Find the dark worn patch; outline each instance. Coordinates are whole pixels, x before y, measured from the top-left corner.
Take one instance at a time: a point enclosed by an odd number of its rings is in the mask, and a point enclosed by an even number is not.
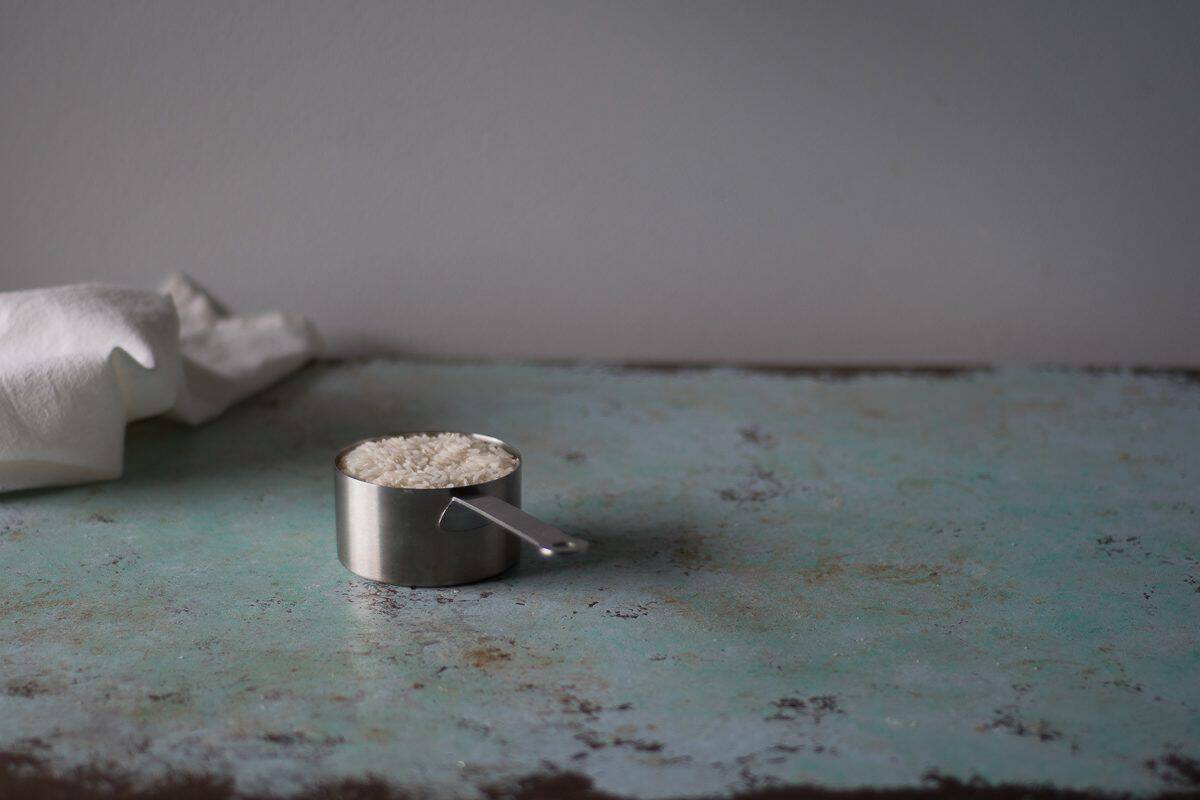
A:
[[[752,446],[759,447],[766,449],[773,449],[776,444],[775,437],[764,431],[759,425],[755,424],[754,425],[744,426],[738,429],[738,432],[744,442]]]
[[[465,661],[473,667],[484,670],[512,660],[512,653],[492,644],[481,643],[480,646],[467,651],[464,656]]]
[[[584,731],[579,733],[575,734],[574,738],[594,750],[598,750],[606,748],[609,744],[606,740],[594,731]]]
[[[759,465],[754,465],[745,479],[735,486],[719,490],[718,494],[722,500],[735,503],[739,505],[763,503],[770,500],[790,493],[789,487],[774,472]]]
[[[624,748],[645,753],[658,753],[664,749],[664,743],[653,740],[624,736],[606,737],[592,730],[586,730],[576,734],[574,738],[593,750],[601,750],[611,746],[617,748]]]
[[[630,607],[621,609],[606,609],[604,613],[608,616],[623,619],[636,619],[640,617],[645,616],[650,613],[650,607],[654,603],[636,604]]]
[[[41,759],[28,753],[0,753],[0,797],[27,800],[275,800],[278,795],[236,792],[231,778],[205,774],[170,774],[152,783],[137,782],[117,767],[88,766],[57,775]],[[1043,785],[990,784],[978,778],[966,782],[930,771],[921,786],[885,788],[833,789],[804,785],[756,785],[727,796],[740,800],[947,800],[1109,800],[1128,795],[1056,788]],[[590,777],[576,772],[560,771],[547,764],[544,771],[504,783],[487,783],[477,788],[487,800],[628,800],[624,796],[597,789]],[[422,794],[396,787],[375,776],[314,785],[288,796],[295,800],[408,800]],[[1152,761],[1156,769],[1163,765],[1183,764],[1182,776],[1195,768],[1196,760],[1173,754]],[[1161,794],[1160,800],[1196,800],[1200,793],[1186,789]],[[654,742],[641,742],[643,749],[648,744],[652,755]]]
[[[345,739],[341,737],[334,737],[328,736],[317,738],[312,737],[302,731],[284,731],[263,733],[260,737],[263,741],[286,746],[299,745],[316,745],[331,746],[344,743]]]
[[[1020,718],[1018,709],[1014,706],[1006,706],[995,710],[993,719],[979,726],[978,730],[982,731],[1001,730],[1017,736],[1028,736],[1035,737],[1041,741],[1055,741],[1063,738],[1063,733],[1045,720],[1039,720],[1028,724]]]
[[[20,798],[24,800],[152,800],[222,800],[235,798],[232,779],[200,774],[169,775],[150,785],[136,785],[128,775],[117,769],[98,766],[81,767],[62,774],[53,773],[40,758],[24,753],[0,753],[0,798]]]
[[[1195,788],[1200,788],[1200,760],[1175,753],[1169,753],[1157,758],[1149,759],[1143,763],[1147,769],[1156,773],[1160,779],[1170,784]]]
[[[777,709],[775,713],[767,717],[767,721],[792,721],[802,719],[810,721],[814,724],[818,724],[827,716],[846,713],[839,705],[838,697],[834,695],[816,695],[804,699],[796,697],[783,697],[771,703]]]
[[[364,606],[371,611],[385,615],[392,616],[405,608],[404,598],[396,588],[388,585],[368,582],[349,582],[339,585],[339,594],[349,602]]]
[[[707,537],[693,532],[688,533],[671,539],[669,557],[672,563],[687,570],[698,570],[702,569],[715,570],[718,560],[710,549],[707,541]]]
[[[1111,535],[1096,537],[1096,543],[1100,551],[1110,557],[1115,555],[1119,556],[1128,553],[1132,555],[1140,554],[1147,555],[1147,551],[1142,547],[1140,537],[1136,536],[1115,537]]]
[[[641,752],[657,752],[662,750],[664,745],[660,742],[641,739],[617,737],[613,741],[613,745],[617,747],[628,747]]]
[[[33,679],[29,680],[20,682],[11,682],[6,686],[5,693],[10,696],[30,698],[40,695],[49,694],[53,692],[48,688]]]
[[[581,714],[588,717],[594,717],[605,709],[599,704],[587,699],[581,698],[574,694],[568,691],[564,691],[558,697],[562,710],[567,713]]]
[[[147,694],[146,697],[153,702],[186,703],[189,698],[188,692],[184,691],[169,691],[167,692],[152,692]]]

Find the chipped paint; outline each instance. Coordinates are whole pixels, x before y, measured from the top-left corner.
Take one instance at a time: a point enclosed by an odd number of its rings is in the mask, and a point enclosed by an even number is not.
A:
[[[477,798],[495,786],[568,787],[588,796],[714,796],[786,786],[904,786],[966,789],[954,779],[1154,794],[1195,785],[1200,720],[1200,390],[1185,377],[1043,371],[956,371],[910,374],[707,371],[353,362],[315,367],[200,430],[154,421],[129,429],[126,477],[104,484],[0,497],[0,744],[7,778],[50,783],[116,763],[132,787],[193,775],[198,797],[260,792],[301,793],[371,778],[375,793],[424,789]],[[549,562],[527,553],[520,567],[482,585],[433,590],[373,585],[344,571],[334,556],[329,458],[344,443],[382,432],[436,428],[484,430],[517,444],[526,455],[525,507],[595,544],[584,558]]]

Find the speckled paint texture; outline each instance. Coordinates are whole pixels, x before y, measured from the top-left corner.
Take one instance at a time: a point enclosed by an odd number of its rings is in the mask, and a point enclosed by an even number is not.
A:
[[[148,781],[174,770],[231,776],[240,790],[297,791],[314,783],[374,773],[393,785],[472,797],[482,784],[552,768],[584,773],[602,790],[644,796],[724,793],[772,784],[914,785],[927,774],[1157,793],[1186,779],[1177,766],[1200,753],[1200,385],[1173,378],[1024,371],[983,372],[942,379],[890,375],[833,380],[721,371],[634,373],[611,369],[372,362],[317,366],[199,430],[153,421],[129,429],[126,476],[111,483],[0,496],[0,750],[35,753],[56,769],[112,762]],[[525,508],[594,544],[585,556],[545,561],[527,548],[520,566],[492,582],[439,590],[375,585],[346,572],[335,558],[331,458],[344,444],[373,434],[438,428],[479,431],[509,440],[525,453]]]

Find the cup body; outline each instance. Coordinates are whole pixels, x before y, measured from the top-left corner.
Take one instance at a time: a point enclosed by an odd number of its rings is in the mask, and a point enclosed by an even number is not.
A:
[[[392,584],[429,587],[470,583],[492,577],[516,565],[521,551],[517,538],[498,526],[469,514],[470,522],[455,527],[468,529],[445,530],[439,523],[453,496],[491,495],[519,508],[521,500],[521,454],[493,437],[479,437],[501,444],[519,459],[515,471],[487,483],[447,489],[414,489],[385,487],[348,476],[339,466],[343,455],[361,442],[357,442],[340,451],[334,461],[337,546],[339,560],[347,569],[367,579]]]

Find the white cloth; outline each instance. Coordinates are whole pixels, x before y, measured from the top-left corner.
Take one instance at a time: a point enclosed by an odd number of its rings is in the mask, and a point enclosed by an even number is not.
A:
[[[178,275],[168,280],[159,293],[92,284],[0,293],[0,491],[116,478],[122,471],[125,423],[161,413],[191,425],[208,421],[239,400],[270,385],[310,359],[320,347],[315,329],[300,316],[278,313],[231,317],[193,281]]]

